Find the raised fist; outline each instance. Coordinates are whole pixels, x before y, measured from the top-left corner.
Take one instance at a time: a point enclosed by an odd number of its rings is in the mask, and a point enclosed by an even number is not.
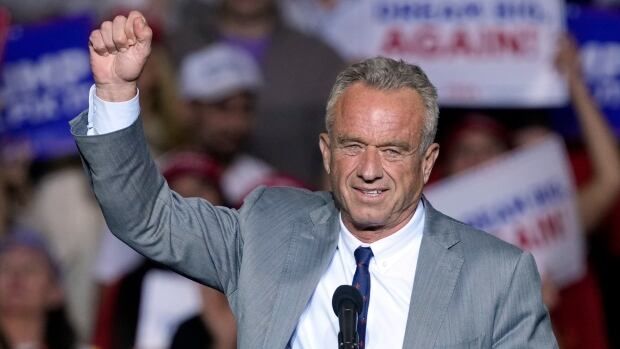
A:
[[[116,16],[113,21],[106,21],[102,23],[100,28],[93,31],[90,36],[89,43],[91,68],[94,76],[97,96],[107,101],[117,102],[129,100],[136,95],[136,81],[140,76],[151,50],[152,31],[142,14],[137,11],[133,11],[127,16]]]

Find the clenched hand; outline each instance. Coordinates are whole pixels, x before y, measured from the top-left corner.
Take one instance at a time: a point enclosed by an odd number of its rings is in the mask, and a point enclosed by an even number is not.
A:
[[[97,96],[107,101],[116,102],[129,100],[136,95],[136,82],[143,69],[151,50],[152,32],[143,15],[137,11],[133,11],[127,16],[116,16],[113,21],[104,21],[100,27],[92,32],[89,39],[90,59],[91,67],[95,80]]]

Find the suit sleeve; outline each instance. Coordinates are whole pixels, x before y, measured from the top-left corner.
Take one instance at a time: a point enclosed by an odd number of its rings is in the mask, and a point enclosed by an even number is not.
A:
[[[197,281],[228,293],[236,289],[243,242],[240,233],[238,211],[214,206],[202,199],[184,198],[170,190],[151,157],[145,140],[140,119],[128,127],[105,135],[87,136],[87,113],[85,112],[71,121],[71,130],[76,140],[86,173],[110,229],[116,236],[141,254],[165,265],[176,271]]]
[[[508,290],[496,314],[493,335],[493,348],[503,349],[518,348],[558,348],[553,332],[549,315],[542,301],[541,286],[540,278],[532,255],[528,252],[522,252],[513,272]]]

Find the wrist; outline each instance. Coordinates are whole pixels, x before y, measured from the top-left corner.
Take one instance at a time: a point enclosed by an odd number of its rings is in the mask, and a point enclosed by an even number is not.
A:
[[[137,86],[136,82],[129,82],[121,84],[95,84],[96,88],[96,96],[105,101],[110,102],[124,102],[130,100],[136,96],[137,92]]]
[[[587,90],[586,84],[584,79],[583,79],[581,75],[576,75],[575,76],[571,76],[568,80],[569,90],[572,95],[574,95]]]

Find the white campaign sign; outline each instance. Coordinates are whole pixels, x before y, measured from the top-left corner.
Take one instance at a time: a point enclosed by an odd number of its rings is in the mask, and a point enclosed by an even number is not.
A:
[[[438,89],[441,104],[456,106],[494,106],[529,107],[558,106],[567,103],[567,94],[565,86],[553,65],[557,38],[564,30],[565,14],[562,0],[466,0],[462,1],[446,0],[360,0],[356,1],[343,1],[341,5],[330,12],[323,29],[318,33],[347,59],[352,61],[379,55],[403,59],[421,66]]]
[[[579,279],[585,271],[585,260],[582,228],[579,221],[576,203],[576,193],[563,142],[558,138],[553,136],[539,144],[515,151],[498,160],[434,184],[425,189],[425,195],[435,208],[455,218],[482,230],[486,231],[510,243],[532,252],[536,260],[540,273],[548,277],[561,287]]]

